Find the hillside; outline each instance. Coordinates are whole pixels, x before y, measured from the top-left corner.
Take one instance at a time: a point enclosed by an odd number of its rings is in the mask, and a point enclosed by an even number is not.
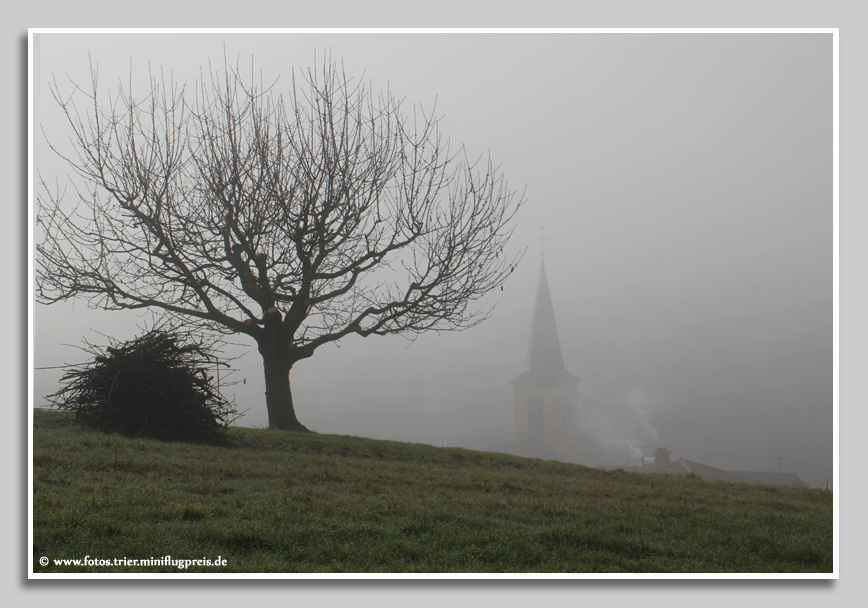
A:
[[[230,430],[231,445],[220,447],[128,438],[82,430],[69,415],[36,410],[33,437],[33,572],[184,572],[341,573],[392,572],[832,572],[833,543],[832,494],[824,491],[704,481],[698,478],[605,471],[561,463],[464,450],[350,437],[238,428]],[[226,559],[226,566],[128,565],[57,565],[52,560],[85,558],[98,559]],[[40,557],[50,558],[47,567],[39,564]]]

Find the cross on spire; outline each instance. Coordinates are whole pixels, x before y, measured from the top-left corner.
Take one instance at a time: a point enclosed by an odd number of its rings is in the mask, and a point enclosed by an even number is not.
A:
[[[540,235],[539,239],[541,243],[541,257],[544,256],[544,241],[548,239],[544,236],[544,229],[541,225],[540,228]]]

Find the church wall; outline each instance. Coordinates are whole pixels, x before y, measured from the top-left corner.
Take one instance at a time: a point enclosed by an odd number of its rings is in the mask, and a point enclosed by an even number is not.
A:
[[[516,437],[544,435],[554,435],[575,432],[577,424],[576,418],[578,398],[575,382],[515,386],[515,415]]]
[[[544,438],[544,442],[557,452],[563,460],[576,463],[581,463],[581,445],[578,437],[573,434],[563,434]]]

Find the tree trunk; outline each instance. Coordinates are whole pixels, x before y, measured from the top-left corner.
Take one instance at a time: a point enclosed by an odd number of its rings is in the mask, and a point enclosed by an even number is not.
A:
[[[308,432],[307,428],[298,421],[294,410],[289,377],[292,361],[280,348],[264,348],[260,345],[260,351],[263,358],[265,378],[266,400],[269,422],[269,427],[283,430]]]

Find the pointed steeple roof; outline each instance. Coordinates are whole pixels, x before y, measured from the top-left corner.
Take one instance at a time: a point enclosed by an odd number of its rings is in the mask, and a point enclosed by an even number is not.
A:
[[[576,376],[565,369],[563,357],[555,319],[554,310],[545,268],[544,261],[541,261],[540,272],[531,329],[528,351],[527,371],[520,375],[514,382],[545,379],[552,380],[562,377],[571,378],[577,380]]]
[[[564,369],[563,357],[556,325],[553,306],[544,263],[542,259],[531,329],[531,333],[528,351],[528,367],[532,372],[559,371]]]

